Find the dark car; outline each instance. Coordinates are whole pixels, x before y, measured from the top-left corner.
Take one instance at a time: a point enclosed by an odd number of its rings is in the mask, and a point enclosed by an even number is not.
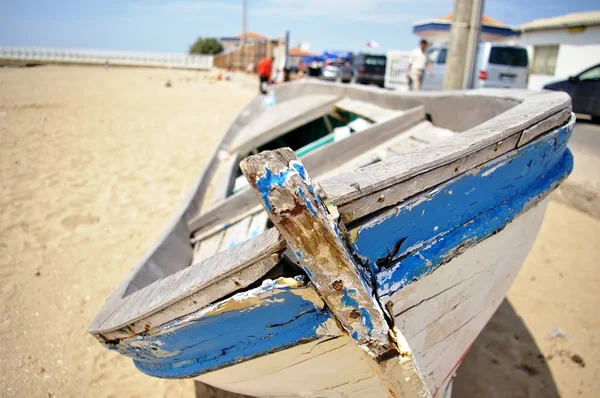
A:
[[[366,84],[375,84],[384,87],[385,76],[387,57],[384,55],[358,54],[353,61],[353,65],[354,75],[352,81],[357,83]]]
[[[575,76],[570,77],[566,80],[548,84],[543,88],[558,91],[563,91],[569,94],[572,100],[573,111],[576,113],[586,114],[591,116],[593,121],[600,122],[600,63],[586,70]]]

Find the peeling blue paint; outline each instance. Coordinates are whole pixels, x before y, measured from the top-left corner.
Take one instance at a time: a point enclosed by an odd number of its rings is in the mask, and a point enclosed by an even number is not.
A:
[[[301,162],[295,161],[291,163],[291,167],[296,170],[296,171],[301,178],[306,184],[308,187],[310,194],[312,194],[318,200],[320,200],[319,196],[315,194],[314,188],[308,176],[304,167]]]
[[[445,233],[443,237],[423,249],[411,254],[389,269],[381,272],[376,276],[379,298],[391,295],[416,280],[432,272],[441,265],[451,259],[456,255],[486,238],[501,230],[517,216],[532,199],[547,192],[558,182],[566,178],[573,168],[573,157],[568,149],[564,154],[560,162],[549,171],[525,192],[478,216],[475,220],[466,223]]]
[[[124,340],[121,344],[110,347],[134,359],[135,364],[139,370],[152,376],[166,378],[178,378],[191,377],[253,358],[275,352],[301,343],[315,340],[321,337],[317,332],[317,328],[333,317],[326,308],[317,308],[314,303],[292,292],[290,287],[280,285],[275,289],[274,294],[262,299],[260,305],[238,310],[225,311],[185,323],[162,334],[148,337],[136,337]]]
[[[290,167],[283,170],[277,174],[273,174],[269,168],[265,167],[265,174],[256,181],[256,186],[267,209],[271,212],[273,209],[268,197],[273,188],[277,186],[282,188],[289,177],[290,173],[296,172],[307,185],[310,193],[314,196],[314,189],[309,182],[306,172],[302,164],[298,162],[291,162]],[[313,214],[316,215],[316,210],[311,202],[306,197],[301,188],[297,189],[299,194],[305,201],[306,205]]]
[[[309,279],[313,279],[314,277],[310,270],[302,265],[302,268],[305,272],[309,278]]]
[[[265,174],[256,181],[256,186],[260,193],[263,201],[268,210],[272,212],[272,207],[268,198],[273,186],[283,187],[283,185],[286,181],[289,174],[294,171],[288,168],[283,170],[277,174],[273,174],[270,169],[266,167],[265,170]]]
[[[353,308],[357,310],[361,313],[361,324],[368,328],[370,335],[373,330],[373,326],[370,314],[366,309],[359,304],[357,300],[350,296],[356,294],[356,289],[348,289],[344,288],[342,297],[341,302],[344,306]],[[355,338],[353,333],[353,338]]]
[[[548,134],[526,146],[499,158],[477,171],[471,171],[457,177],[411,200],[401,204],[368,221],[359,227],[356,238],[352,245],[353,252],[366,260],[371,272],[376,275],[381,271],[382,264],[390,264],[428,244],[442,238],[449,231],[464,223],[522,193],[527,194],[538,181],[550,181],[550,175],[546,172],[553,169],[562,159],[572,128],[572,123]]]
[[[305,169],[301,163],[296,161],[291,163],[291,167],[295,170],[302,179],[304,182],[308,183],[308,177]],[[311,184],[306,184],[309,185]]]
[[[317,214],[316,210],[310,200],[306,197],[302,188],[298,187],[297,190],[299,195],[304,199],[306,206],[313,215],[313,216],[317,216]]]

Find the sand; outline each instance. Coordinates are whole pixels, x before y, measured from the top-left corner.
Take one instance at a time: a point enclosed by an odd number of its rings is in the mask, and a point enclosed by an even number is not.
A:
[[[235,85],[206,79],[207,73],[144,69],[110,69],[82,67],[39,67],[27,69],[0,69],[0,180],[1,184],[0,257],[0,396],[164,396],[168,393],[183,397],[194,394],[192,381],[164,381],[144,376],[135,369],[131,361],[105,349],[92,337],[86,334],[87,325],[113,289],[126,274],[172,216],[227,126],[255,93]],[[173,87],[164,87],[169,78]]]
[[[0,69],[0,396],[13,397],[192,397],[196,395],[192,380],[168,381],[147,377],[137,371],[130,360],[106,350],[86,332],[87,325],[111,292],[169,220],[227,125],[256,93],[251,79],[237,82],[215,82],[211,73],[148,69],[115,69],[52,66],[23,69]],[[598,305],[600,296],[598,262],[600,255],[600,221],[561,204],[552,202],[536,245],[505,302],[472,349],[459,373],[454,396],[599,396],[600,362]],[[554,326],[566,331],[568,338],[544,339]],[[575,353],[583,359],[585,368],[572,360]],[[173,87],[164,87],[169,78]]]

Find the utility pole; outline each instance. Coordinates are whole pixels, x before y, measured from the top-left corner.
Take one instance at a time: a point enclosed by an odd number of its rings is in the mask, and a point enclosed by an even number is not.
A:
[[[481,26],[485,0],[474,0],[472,10],[468,40],[467,54],[463,80],[463,88],[466,89],[473,88],[474,82],[475,65],[477,61],[477,57],[478,46],[480,38]]]
[[[283,70],[283,77],[284,75],[283,81],[289,81],[289,76],[290,60],[289,56],[290,42],[290,31],[286,29],[285,42],[285,60]]]
[[[284,68],[288,68],[289,66],[289,53],[290,35],[290,31],[288,30],[286,30],[285,37],[285,61]]]
[[[455,0],[453,18],[450,34],[444,85],[444,90],[455,90],[463,88],[464,75],[467,57],[467,52],[469,32],[469,27],[471,19],[474,0]]]
[[[240,69],[243,70],[245,69],[244,63],[245,59],[245,53],[246,31],[247,9],[247,7],[246,0],[242,0],[242,32],[240,42]]]

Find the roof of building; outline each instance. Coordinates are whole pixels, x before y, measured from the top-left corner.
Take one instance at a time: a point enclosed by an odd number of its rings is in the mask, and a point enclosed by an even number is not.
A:
[[[413,23],[413,33],[422,37],[429,35],[441,35],[449,33],[453,18],[453,13],[444,16]],[[519,34],[518,30],[500,21],[483,14],[482,19],[481,33],[488,38],[503,38],[511,36],[515,36]]]
[[[483,15],[481,21],[483,25],[496,26],[508,26],[508,25],[496,19],[490,17],[486,15]],[[446,21],[450,21],[450,23],[453,19],[453,13],[451,13],[436,19]]]
[[[600,25],[600,10],[592,11],[572,13],[556,17],[536,19],[521,25],[518,27],[523,31],[544,30],[566,28],[572,27]]]
[[[268,37],[258,33],[254,32],[247,32],[244,34],[240,34],[235,37],[241,38],[244,37],[250,39],[266,40],[269,38]]]
[[[431,19],[417,22],[413,24],[413,26],[422,25],[433,23],[451,23],[453,19],[453,13],[451,13],[440,17]],[[508,27],[510,26],[496,19],[490,17],[486,15],[482,15],[482,25],[491,26],[504,27]]]
[[[268,37],[258,33],[254,32],[246,32],[244,35],[240,34],[235,36],[231,36],[221,37],[220,41],[230,41],[235,42],[240,41],[243,36],[247,41],[252,42],[256,42],[265,41],[269,40]]]
[[[289,53],[290,55],[301,56],[314,56],[317,55],[313,53],[308,51],[305,51],[300,48],[291,48],[289,49]]]

